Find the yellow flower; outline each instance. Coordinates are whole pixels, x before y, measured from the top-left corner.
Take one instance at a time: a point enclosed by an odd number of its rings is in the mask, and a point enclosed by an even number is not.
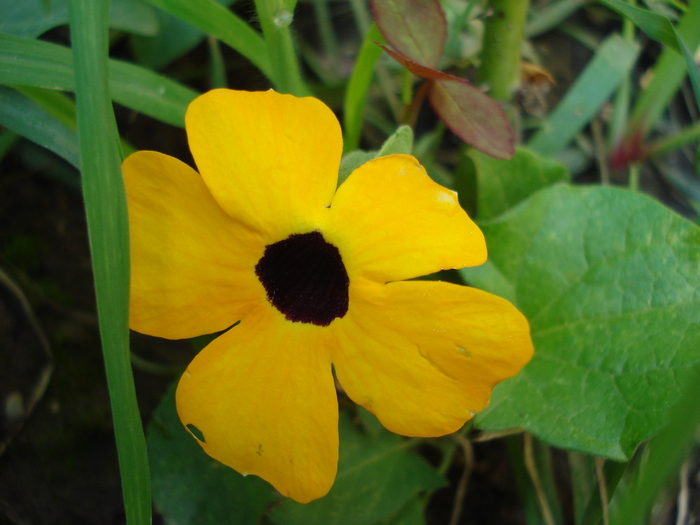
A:
[[[433,182],[414,158],[403,154],[382,157],[362,165],[336,190],[342,140],[339,124],[332,112],[320,101],[275,93],[214,90],[193,100],[185,117],[189,143],[199,173],[173,157],[154,152],[137,152],[125,160],[123,167],[129,206],[132,266],[130,327],[139,332],[174,340],[227,330],[197,355],[179,382],[176,401],[182,424],[196,427],[199,444],[212,457],[242,473],[259,475],[295,501],[306,502],[325,495],[335,480],[338,453],[338,407],[332,369],[349,397],[376,415],[387,429],[406,436],[431,437],[454,432],[487,404],[493,386],[518,372],[533,354],[527,321],[509,302],[479,290],[441,282],[407,280],[443,269],[480,265],[487,259],[483,234],[460,207],[455,193]]]

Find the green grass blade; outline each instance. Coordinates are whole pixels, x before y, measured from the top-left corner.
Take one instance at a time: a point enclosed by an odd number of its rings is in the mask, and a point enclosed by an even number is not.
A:
[[[270,79],[274,79],[274,73],[266,45],[261,35],[227,8],[212,0],[146,0],[152,5],[170,14],[187,22],[228,45],[252,62],[256,67]]]
[[[653,127],[661,115],[667,108],[671,99],[678,90],[686,75],[687,66],[685,58],[671,49],[667,48],[662,53],[654,66],[652,79],[638,98],[633,111],[629,126],[633,130],[640,128],[645,134]],[[676,28],[678,38],[693,52],[700,44],[700,0],[690,0],[686,12]]]
[[[80,141],[83,188],[93,265],[100,330],[118,453],[127,521],[129,525],[148,525],[151,520],[150,480],[145,440],[137,404],[129,353],[128,309],[129,297],[129,238],[126,199],[121,170],[118,136],[108,85],[108,16],[109,2],[89,2],[71,0],[69,6],[72,43],[75,51],[75,81]]]
[[[651,38],[673,49],[678,53],[681,53],[679,44],[674,33],[673,25],[669,19],[661,15],[626,3],[621,0],[597,0],[607,7],[617,12],[628,19]]]
[[[662,43],[675,51],[683,57],[695,94],[696,99],[700,105],[700,70],[694,59],[693,55],[681,36],[669,19],[661,15],[625,3],[620,0],[597,0],[605,5],[621,14],[627,18],[643,31],[651,38]]]
[[[638,45],[626,41],[616,33],[604,41],[568,93],[547,119],[545,123],[527,145],[543,156],[555,155],[564,149],[580,130],[591,120],[626,77],[634,63],[640,50]]]
[[[197,96],[196,92],[174,81],[135,65],[115,60],[109,60],[109,78],[111,95],[115,101],[129,108],[175,126],[184,127],[184,114],[190,101]],[[0,83],[33,86],[74,92],[75,84],[73,69],[73,53],[66,47],[46,42],[0,33]]]
[[[77,132],[47,113],[36,103],[23,94],[7,86],[0,86],[0,124],[7,128],[55,153],[76,167],[80,168],[80,159]]]
[[[256,11],[262,28],[268,55],[272,63],[274,76],[270,77],[277,91],[298,96],[306,96],[311,93],[303,81],[290,28],[293,16],[295,2],[285,2],[278,0],[255,0]]]
[[[375,23],[373,24],[364,40],[345,94],[343,120],[345,134],[344,141],[344,154],[358,148],[360,138],[364,107],[368,90],[373,77],[376,64],[383,50],[374,42],[385,43]]]
[[[670,424],[660,433],[649,442],[648,457],[646,462],[640,464],[636,479],[625,493],[621,495],[616,505],[612,507],[611,525],[633,525],[644,523],[658,493],[678,470],[682,461],[693,443],[700,418],[697,401],[700,397],[700,368],[695,367],[695,377],[676,406]]]

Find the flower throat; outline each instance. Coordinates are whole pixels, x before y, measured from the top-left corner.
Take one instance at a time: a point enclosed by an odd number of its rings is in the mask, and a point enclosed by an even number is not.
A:
[[[294,234],[284,240],[268,245],[265,250],[264,254],[255,267],[256,275],[265,288],[269,302],[281,312],[289,321],[314,324],[320,326],[327,326],[336,318],[341,318],[347,313],[349,300],[348,296],[349,278],[338,249],[326,241],[319,231],[300,234]]]

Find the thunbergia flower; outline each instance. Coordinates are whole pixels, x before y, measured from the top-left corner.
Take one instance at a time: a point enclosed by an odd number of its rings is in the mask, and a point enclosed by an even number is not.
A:
[[[388,430],[405,436],[430,437],[453,433],[487,404],[494,385],[518,372],[533,355],[528,323],[509,302],[474,288],[441,282],[409,280],[445,269],[480,265],[487,257],[484,236],[458,204],[456,193],[433,182],[413,156],[394,155],[378,158],[359,167],[336,189],[342,142],[339,124],[331,110],[318,100],[269,92],[246,92],[217,89],[193,100],[185,116],[188,140],[199,173],[175,158],[148,150],[128,156],[123,166],[129,206],[132,270],[130,325],[138,332],[173,340],[224,331],[194,358],[179,382],[175,400],[180,418],[209,455],[241,473],[259,475],[285,495],[303,503],[325,495],[335,481],[338,454],[338,405],[333,370],[348,397],[374,414]]]

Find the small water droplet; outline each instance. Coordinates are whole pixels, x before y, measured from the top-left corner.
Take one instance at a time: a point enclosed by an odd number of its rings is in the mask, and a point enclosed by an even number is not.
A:
[[[466,358],[470,359],[472,358],[472,354],[465,348],[459,345],[456,345],[456,347]]]
[[[247,477],[249,474],[247,472],[243,472],[240,474],[244,477]]]
[[[474,411],[470,411],[470,416],[475,416],[476,412]]]
[[[273,22],[276,27],[281,29],[290,26],[293,20],[293,14],[286,10],[282,10],[273,18]]]

